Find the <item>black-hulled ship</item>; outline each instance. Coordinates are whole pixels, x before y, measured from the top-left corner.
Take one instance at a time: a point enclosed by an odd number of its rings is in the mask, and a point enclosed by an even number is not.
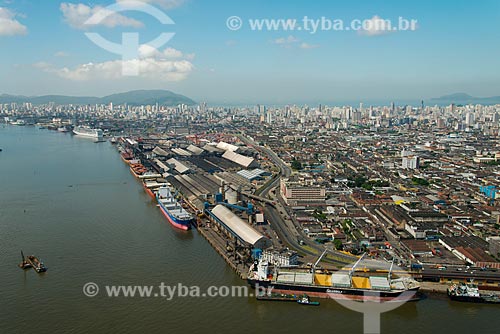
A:
[[[350,269],[332,273],[326,270],[316,269],[317,262],[312,268],[289,267],[283,268],[263,260],[256,260],[250,269],[247,280],[250,285],[259,290],[264,289],[273,293],[293,294],[298,295],[306,294],[313,297],[350,300],[383,302],[390,301],[406,301],[419,300],[418,291],[420,287],[419,283],[409,276],[393,278],[391,274],[392,268],[383,276],[364,272],[360,275],[354,270],[361,260],[362,256]]]
[[[460,284],[453,284],[447,289],[447,293],[450,299],[456,301],[462,302],[479,303],[483,303],[500,304],[500,296],[492,294],[481,294],[477,285],[471,284],[466,284],[462,283]]]

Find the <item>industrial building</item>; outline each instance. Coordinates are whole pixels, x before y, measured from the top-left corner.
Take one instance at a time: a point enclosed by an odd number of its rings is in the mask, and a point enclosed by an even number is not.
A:
[[[172,158],[167,161],[168,164],[174,166],[174,169],[180,174],[188,173],[190,170],[191,169],[176,159]]]
[[[320,186],[297,181],[289,179],[282,179],[280,189],[281,195],[285,202],[289,205],[321,205],[325,203],[326,195],[326,189]]]
[[[229,209],[223,205],[219,204],[209,211],[210,215],[217,223],[234,237],[245,244],[256,248],[265,249],[271,246],[271,241],[267,238],[258,232],[251,226],[235,214]]]
[[[245,168],[257,168],[260,166],[259,165],[255,159],[236,153],[230,150],[228,150],[221,156],[224,158],[235,163]]]

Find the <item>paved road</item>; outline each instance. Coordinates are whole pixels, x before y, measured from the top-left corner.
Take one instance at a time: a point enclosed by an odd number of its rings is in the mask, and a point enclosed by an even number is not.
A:
[[[266,204],[264,207],[264,213],[272,223],[273,227],[282,241],[286,243],[288,247],[298,250],[301,253],[315,256],[319,256],[324,251],[325,247],[316,243],[312,240],[304,233],[300,224],[290,213],[287,205],[279,195],[271,199],[276,202],[276,206]],[[268,197],[270,191],[275,188],[279,187],[281,177],[289,177],[292,172],[291,168],[286,165],[273,151],[265,147],[260,146],[243,136],[238,136],[246,145],[251,145],[269,157],[274,164],[279,167],[280,171],[278,175],[273,176],[273,180],[259,190],[259,196],[264,197]],[[328,256],[333,257],[336,261],[330,261],[327,257],[323,260],[334,263],[350,263],[355,262],[357,258],[353,256],[349,256],[343,253],[332,250]],[[301,240],[313,250],[305,249],[299,244],[299,240]],[[290,219],[284,219],[278,210],[281,210]]]

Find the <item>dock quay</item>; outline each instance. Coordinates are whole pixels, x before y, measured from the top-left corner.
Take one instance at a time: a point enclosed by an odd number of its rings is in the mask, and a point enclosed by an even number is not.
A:
[[[270,259],[284,267],[291,266],[311,267],[324,250],[328,248],[328,254],[322,257],[319,267],[332,272],[343,271],[358,260],[361,253],[368,254],[372,260],[395,264],[403,269],[392,271],[396,274],[410,275],[421,283],[421,291],[433,294],[445,294],[449,284],[474,282],[481,288],[500,289],[500,274],[494,268],[484,267],[470,268],[435,240],[430,248],[421,246],[434,255],[411,261],[411,253],[417,251],[419,245],[428,241],[414,241],[407,238],[400,242],[391,236],[386,242],[383,234],[379,233],[370,241],[368,235],[374,231],[363,228],[385,208],[354,209],[355,201],[348,196],[338,195],[345,203],[353,201],[349,211],[336,212],[334,207],[312,206],[301,203],[288,204],[281,193],[290,174],[289,168],[262,148],[243,140],[239,142],[229,135],[205,134],[206,139],[202,141],[196,136],[170,134],[152,139],[138,139],[120,138],[117,144],[122,160],[137,170],[134,176],[143,184],[147,178],[151,184],[164,183],[172,189],[172,193],[181,206],[195,219],[191,224],[226,262],[240,278],[246,280],[250,266],[258,258]],[[235,145],[224,142],[225,138],[230,139]],[[154,190],[150,190],[149,196],[155,198]],[[293,188],[295,180],[288,185]],[[379,222],[392,222],[384,219]]]
[[[423,281],[424,282],[420,282],[420,291],[422,292],[438,294],[446,294],[449,286],[448,284],[439,283],[435,282],[431,282]]]
[[[227,250],[226,245],[228,242],[228,240],[222,237],[219,233],[215,231],[210,223],[198,224],[197,229],[198,231],[207,241],[214,249],[226,262],[235,272],[241,279],[245,280],[249,269],[249,267],[233,258],[229,256]]]

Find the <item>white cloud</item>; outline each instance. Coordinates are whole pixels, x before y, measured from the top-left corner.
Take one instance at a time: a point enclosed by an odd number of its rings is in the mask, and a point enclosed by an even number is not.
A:
[[[104,7],[100,6],[91,7],[83,4],[61,3],[60,8],[61,12],[63,13],[64,21],[74,28],[79,29],[85,29],[90,28],[90,24],[86,24],[87,20],[97,13],[103,18],[99,25],[111,28],[119,26],[139,28],[144,26],[142,22],[117,13],[110,13],[110,11]]]
[[[171,9],[179,7],[183,5],[186,1],[187,0],[116,0],[117,3],[121,4],[130,8],[138,7],[137,6],[138,3],[143,2],[148,4],[155,5],[159,6],[165,9]]]
[[[291,35],[287,36],[289,37],[283,38],[285,37],[279,38],[274,40],[273,43],[276,44],[284,46],[292,44],[297,43],[300,41],[299,39]]]
[[[28,30],[26,26],[25,26],[15,19],[17,15],[8,9],[4,7],[0,7],[0,36],[6,36],[23,35],[27,34]]]
[[[54,56],[57,57],[68,57],[70,54],[64,51],[59,51],[55,53]]]
[[[360,35],[369,36],[374,36],[386,34],[395,31],[391,29],[391,23],[387,20],[383,19],[377,15],[376,15],[369,19],[365,20],[363,24],[363,29],[358,31]]]
[[[181,51],[170,47],[168,47],[162,51],[157,50],[157,49],[146,44],[144,44],[139,47],[139,58],[142,59],[151,58],[169,60],[185,58],[189,60],[194,59],[194,54],[188,54],[184,55]]]
[[[288,37],[284,37],[273,40],[272,43],[278,45],[282,47],[287,48],[297,47],[303,49],[312,49],[317,48],[320,46],[317,44],[310,44],[305,42],[301,42],[301,40],[300,39],[295,37],[296,36],[289,35]]]
[[[302,43],[301,43],[299,47],[302,49],[312,49],[317,48],[320,46],[317,44],[309,44],[304,42]]]
[[[124,78],[123,73],[123,69],[128,67],[138,69],[138,76],[144,78],[154,79],[162,81],[180,81],[186,78],[193,70],[194,66],[190,61],[186,59],[182,52],[172,48],[168,48],[162,51],[159,51],[146,45],[142,45],[139,51],[139,56],[137,59],[122,61],[124,60],[117,60],[98,63],[89,63],[79,65],[73,68],[57,68],[50,64],[42,62],[32,65],[35,67],[49,73],[54,73],[59,76],[66,79],[76,81],[107,80],[115,80]]]

